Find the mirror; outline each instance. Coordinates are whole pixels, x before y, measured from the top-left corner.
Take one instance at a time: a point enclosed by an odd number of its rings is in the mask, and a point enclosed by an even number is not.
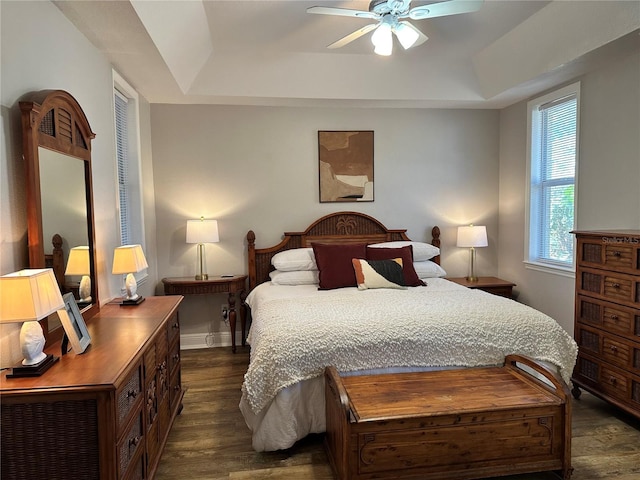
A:
[[[63,294],[72,291],[78,300],[77,284],[80,277],[64,275],[70,249],[77,246],[89,246],[89,277],[91,281],[91,303],[81,305],[83,317],[87,320],[99,311],[97,281],[95,263],[94,212],[91,177],[91,141],[95,136],[81,107],[69,93],[59,90],[46,90],[29,95],[26,101],[21,101],[23,140],[23,152],[27,177],[27,211],[29,258],[29,268],[53,267]],[[49,326],[45,320],[43,326],[44,332],[50,332],[59,326]],[[54,237],[59,248],[55,249],[52,243]],[[53,254],[53,261],[48,265],[48,260]]]

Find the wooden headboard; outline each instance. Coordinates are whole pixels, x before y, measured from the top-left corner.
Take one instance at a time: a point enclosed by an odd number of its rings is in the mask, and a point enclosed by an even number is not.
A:
[[[391,241],[411,240],[406,236],[406,229],[387,229],[382,223],[370,216],[356,212],[344,211],[327,215],[315,221],[304,232],[285,232],[283,240],[275,246],[259,249],[255,247],[255,233],[251,230],[247,233],[248,251],[249,291],[259,284],[270,280],[269,274],[273,269],[271,262],[272,257],[279,252],[295,248],[310,247],[312,243],[365,243],[370,244]],[[440,248],[440,230],[436,225],[432,230],[432,244]],[[436,263],[440,263],[440,256],[431,259]]]
[[[65,281],[65,264],[64,253],[62,248],[63,240],[59,234],[53,234],[52,241],[53,249],[51,254],[45,254],[45,268],[52,268],[57,281],[62,293],[65,293],[64,289]]]

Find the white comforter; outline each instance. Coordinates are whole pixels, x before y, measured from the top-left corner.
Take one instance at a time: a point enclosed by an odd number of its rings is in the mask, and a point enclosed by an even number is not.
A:
[[[360,291],[355,288],[319,291],[313,286],[284,287],[265,283],[254,289],[247,299],[252,311],[252,324],[249,336],[251,351],[250,364],[243,383],[241,407],[247,423],[255,432],[257,419],[262,420],[278,393],[295,384],[321,376],[326,365],[334,365],[342,372],[365,371],[394,367],[466,367],[502,364],[505,356],[512,353],[523,354],[555,365],[567,383],[575,363],[577,347],[572,338],[551,318],[538,311],[509,299],[462,287],[442,279],[428,279],[428,287],[415,287],[404,290],[381,289]],[[275,448],[284,448],[293,444],[297,438],[274,442]],[[275,449],[262,441],[256,443],[254,434],[254,448],[261,450]]]

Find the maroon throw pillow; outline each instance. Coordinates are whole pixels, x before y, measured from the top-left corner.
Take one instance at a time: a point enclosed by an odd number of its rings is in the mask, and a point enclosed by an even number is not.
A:
[[[362,259],[366,258],[366,244],[328,244],[314,243],[312,246],[319,272],[319,289],[322,290],[339,288],[357,286],[356,278],[352,262],[353,257]]]
[[[398,248],[366,248],[366,259],[371,260],[384,260],[398,258],[402,258],[404,278],[406,286],[424,286],[425,284],[418,276],[413,266],[413,250],[411,245]]]

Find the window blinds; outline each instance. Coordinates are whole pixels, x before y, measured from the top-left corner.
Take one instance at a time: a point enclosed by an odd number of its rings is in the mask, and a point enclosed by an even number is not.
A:
[[[115,100],[116,148],[118,177],[121,244],[126,245],[130,244],[130,225],[129,202],[129,189],[128,184],[129,180],[128,163],[128,99],[115,90],[114,96]]]
[[[531,178],[532,210],[538,223],[533,240],[534,256],[536,260],[563,265],[570,265],[573,260],[573,238],[570,232],[574,226],[574,206],[577,134],[577,95],[572,95],[541,105],[538,109],[538,128],[539,136],[536,140],[538,154],[534,159]]]

